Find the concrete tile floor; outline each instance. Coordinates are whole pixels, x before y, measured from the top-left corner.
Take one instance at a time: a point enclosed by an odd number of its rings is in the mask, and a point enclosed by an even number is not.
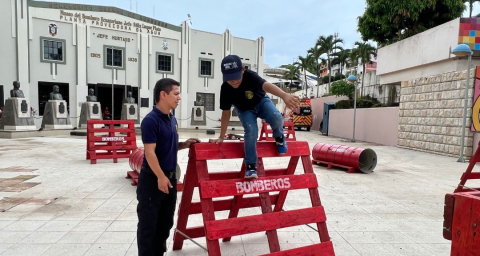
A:
[[[95,166],[85,160],[85,137],[58,137],[0,140],[0,180],[13,178],[22,175],[32,175],[28,182],[40,184],[22,191],[0,193],[0,198],[11,202],[16,200],[21,203],[0,214],[0,255],[137,255],[136,238],[136,206],[135,189],[125,177],[130,168],[126,158],[115,164],[110,160],[99,160]],[[314,166],[314,170],[318,178],[320,197],[326,210],[328,231],[334,244],[336,255],[450,255],[450,242],[442,238],[443,202],[445,193],[452,192],[467,164],[457,163],[455,158],[360,142],[353,144],[347,140],[323,136],[317,132],[303,132],[296,133],[298,140],[308,141],[311,148],[318,142],[372,148],[378,154],[378,163],[374,173],[368,174],[348,174],[343,170]],[[230,243],[220,243],[223,255],[256,255],[269,252],[266,235],[261,232],[232,238]],[[278,230],[278,234],[282,249],[293,248],[319,242],[318,234],[307,225]],[[310,200],[306,190],[290,191],[285,206],[286,210],[310,207]],[[240,170],[241,159],[222,161],[209,161],[209,170],[213,172]],[[168,251],[167,255],[206,255],[204,251],[190,241],[186,241],[181,251]],[[264,159],[266,168],[286,167],[289,158]],[[181,140],[196,136],[204,141],[215,136],[203,132],[181,131]],[[188,162],[188,150],[181,150],[179,154],[179,163],[184,173]],[[202,224],[201,215],[190,216],[188,226]],[[260,208],[240,210],[240,215],[261,214]],[[227,213],[217,213],[216,218],[225,218]],[[197,242],[205,246],[205,238],[198,238]],[[167,247],[172,248],[171,236]],[[301,164],[296,171],[301,172]]]

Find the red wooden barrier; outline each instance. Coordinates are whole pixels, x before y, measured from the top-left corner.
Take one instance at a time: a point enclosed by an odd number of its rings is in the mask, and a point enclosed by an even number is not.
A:
[[[467,180],[471,180],[480,179],[480,172],[472,172],[474,167],[476,163],[480,162],[480,141],[476,151],[472,157],[470,159],[469,164],[465,172],[462,174],[460,182],[454,192],[454,193],[470,191],[479,191],[480,189],[480,188],[470,188],[466,186],[465,185],[467,181]]]
[[[189,160],[184,182],[184,189],[178,211],[177,229],[191,238],[206,237],[209,256],[216,256],[221,255],[218,239],[223,238],[224,242],[229,241],[234,236],[266,231],[271,255],[334,255],[334,250],[328,234],[325,212],[319,197],[317,180],[314,174],[310,158],[310,150],[307,142],[291,141],[289,145],[289,150],[285,156],[289,156],[290,160],[287,168],[264,170],[263,158],[281,156],[277,153],[275,142],[257,142],[258,158],[258,170],[259,178],[254,180],[243,178],[245,173],[245,162],[242,166],[240,171],[208,173],[207,160],[215,160],[239,158],[244,158],[244,149],[243,142],[225,142],[221,144],[199,143],[192,145],[189,152]],[[276,229],[306,224],[316,223],[321,243],[304,247],[281,251]],[[311,208],[288,211],[282,210],[288,191],[294,189],[308,189],[312,204]],[[188,215],[202,213],[205,226],[187,227]],[[262,214],[250,216],[237,217],[240,209],[258,207],[262,208]],[[185,238],[177,231],[174,236],[173,250],[178,250],[182,248]],[[229,210],[228,219],[215,220],[215,211]],[[293,175],[300,158],[304,169],[304,174]],[[194,187],[199,187],[200,197],[200,202],[192,202]],[[259,196],[243,198],[245,194],[258,194]],[[219,197],[231,197],[228,199],[213,200]],[[277,190],[278,194],[269,194]]]
[[[259,139],[259,141],[272,141],[276,140],[272,137],[273,135],[273,131],[267,122],[263,121],[262,123],[262,127]],[[293,122],[284,122],[283,128],[284,127],[283,133],[287,141],[296,141],[296,137],[295,133],[294,124]]]
[[[130,120],[87,120],[87,140],[86,159],[90,159],[91,164],[96,164],[97,159],[113,159],[114,163],[117,163],[117,158],[129,158],[131,153],[137,148],[134,121]],[[105,128],[96,128],[93,126],[99,124],[107,127]],[[127,128],[122,127],[126,124]],[[116,128],[115,125],[121,125]]]
[[[453,194],[454,200],[454,206],[452,228],[452,239],[451,254],[452,256],[469,255],[480,255],[480,192],[465,192]]]

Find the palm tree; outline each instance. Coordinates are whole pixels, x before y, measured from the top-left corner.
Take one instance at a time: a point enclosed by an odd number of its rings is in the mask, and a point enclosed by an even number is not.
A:
[[[291,87],[293,83],[293,79],[298,79],[298,78],[300,75],[299,70],[297,66],[292,64],[290,64],[284,67],[288,69],[288,70],[283,76],[283,78],[291,81],[290,84],[289,88],[291,93]]]
[[[344,49],[344,50],[331,54],[335,57],[332,61],[332,64],[339,64],[340,66],[340,74],[344,74],[341,72],[343,71],[343,67],[346,63],[350,55],[351,51],[350,49]]]
[[[325,53],[323,50],[316,46],[315,46],[308,50],[308,55],[312,58],[314,59],[315,63],[315,69],[314,67],[315,72],[313,72],[317,77],[317,98],[318,96],[318,91],[320,82],[320,66],[319,59],[321,59],[321,57],[320,56]],[[320,62],[323,62],[323,58],[322,61]]]
[[[471,19],[472,15],[473,6],[475,2],[479,2],[480,0],[463,0],[463,3],[468,3],[469,5],[469,16]]]
[[[328,93],[330,92],[331,74],[331,63],[330,58],[333,53],[337,50],[342,50],[341,46],[336,44],[342,44],[345,42],[341,39],[333,36],[334,35],[330,35],[326,37],[324,36],[320,36],[316,43],[315,47],[317,47],[321,49],[327,56],[328,72],[329,79],[328,88]]]
[[[353,51],[352,55],[358,60],[359,59],[362,64],[363,69],[362,76],[361,93],[361,97],[363,97],[363,89],[365,72],[366,64],[370,62],[371,61],[371,57],[372,55],[376,57],[377,53],[376,48],[371,45],[367,42],[358,42],[358,41],[354,43],[357,46]]]
[[[306,72],[307,68],[311,66],[314,61],[314,60],[311,56],[307,55],[306,57],[299,56],[298,59],[298,61],[294,63],[299,69],[303,69],[304,73],[305,92],[305,96],[306,98],[308,94],[307,89],[308,91],[308,85],[306,76]]]

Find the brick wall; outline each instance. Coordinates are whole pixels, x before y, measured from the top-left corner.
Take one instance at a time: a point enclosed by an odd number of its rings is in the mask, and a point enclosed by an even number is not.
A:
[[[398,146],[434,153],[454,156],[459,156],[460,149],[464,95],[464,90],[466,82],[467,70],[464,71],[451,72],[428,77],[424,77],[402,82],[401,86],[399,120],[399,135]],[[470,82],[468,98],[465,143],[465,148],[464,153],[466,157],[472,156],[473,144],[473,134],[469,128],[471,124],[471,111],[475,68],[470,71]]]

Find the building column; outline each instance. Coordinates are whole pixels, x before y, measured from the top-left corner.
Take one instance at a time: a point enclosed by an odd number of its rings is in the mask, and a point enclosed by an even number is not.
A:
[[[75,93],[74,101],[71,101],[70,106],[71,111],[70,116],[78,117],[73,120],[74,127],[78,127],[79,118],[81,111],[81,103],[86,102],[86,96],[88,95],[87,74],[87,66],[86,62],[87,46],[87,32],[86,25],[82,24],[73,24],[73,27],[77,26],[73,34],[76,35],[76,40],[73,40],[73,44],[76,44],[77,70],[76,88]]]
[[[180,64],[181,69],[180,82],[181,84],[180,88],[182,101],[181,99],[179,109],[177,116],[177,119],[182,119],[179,122],[179,128],[187,128],[189,125],[190,119],[188,119],[190,111],[188,109],[188,95],[189,87],[188,78],[189,74],[190,54],[190,36],[191,30],[189,26],[187,20],[182,23],[181,45]]]
[[[21,84],[21,90],[23,91],[25,96],[31,100],[30,88],[29,79],[29,47],[28,18],[28,7],[27,0],[12,0],[12,8],[15,12],[16,32],[16,39],[17,71],[17,79]]]

